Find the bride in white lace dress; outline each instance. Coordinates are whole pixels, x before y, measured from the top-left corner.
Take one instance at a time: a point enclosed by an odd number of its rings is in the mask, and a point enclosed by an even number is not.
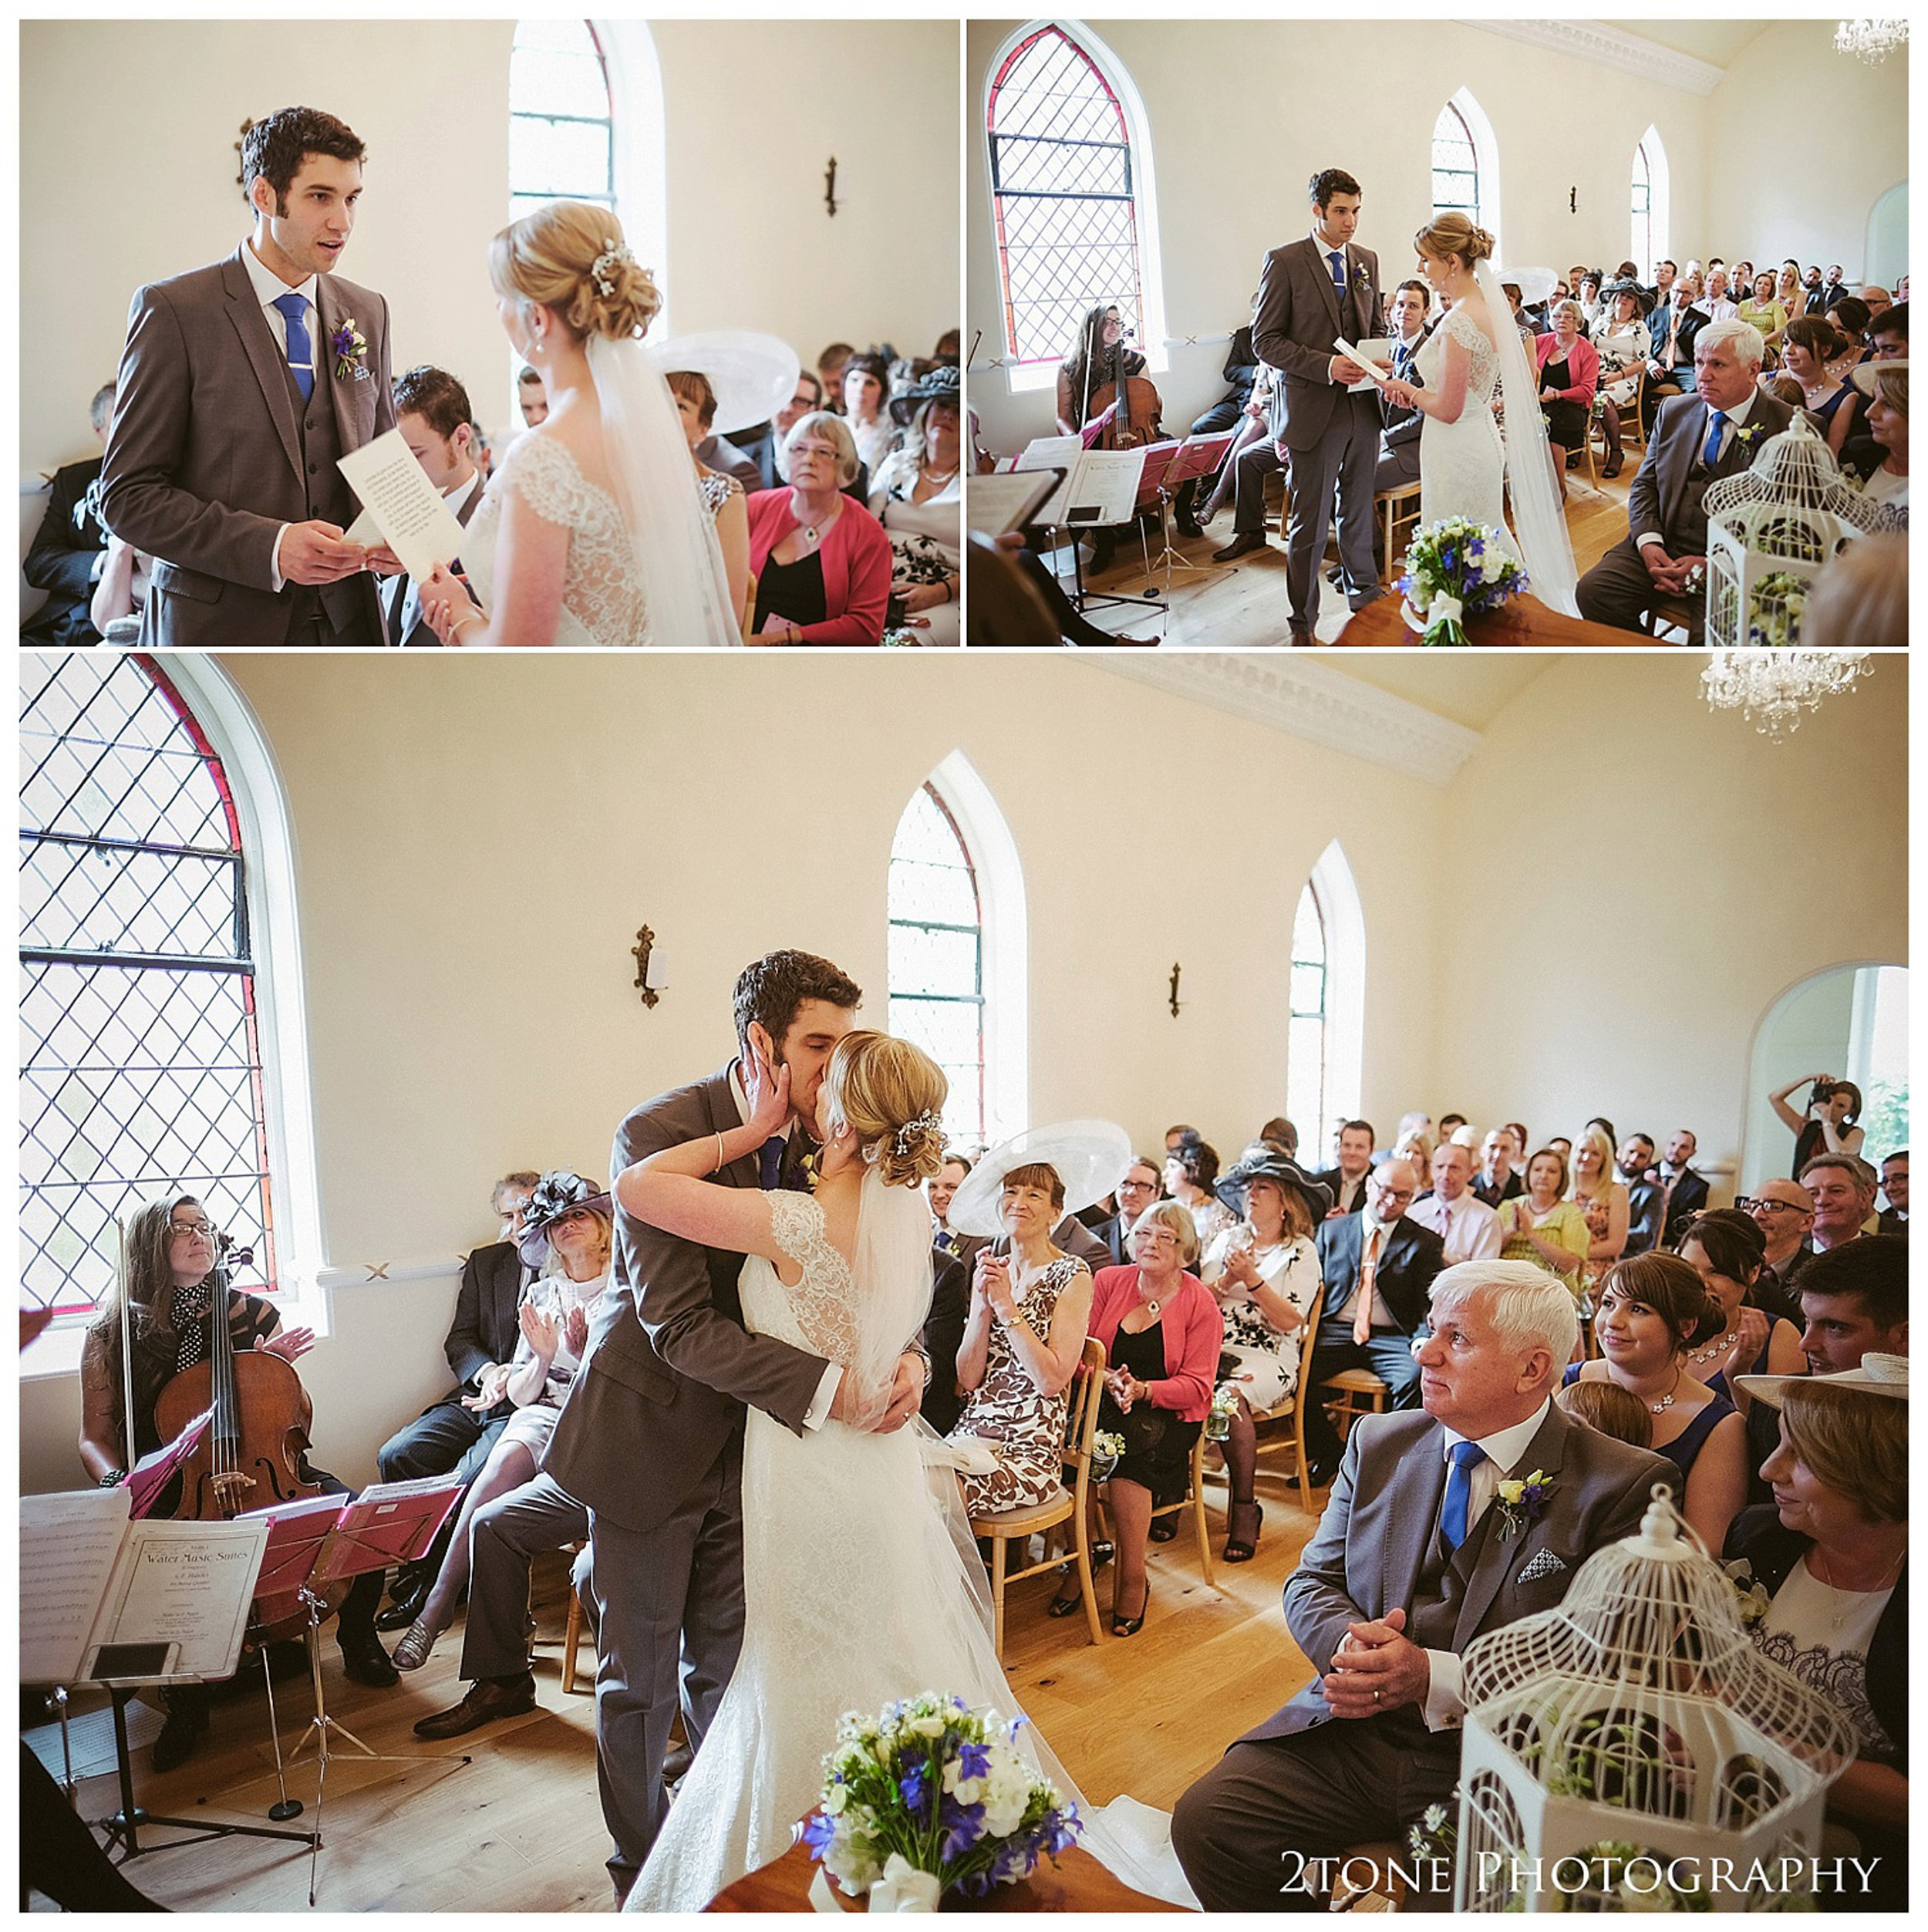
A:
[[[825,1071],[817,1108],[822,1147],[814,1195],[716,1187],[698,1178],[761,1146],[789,1116],[788,1071],[756,1067],[748,1124],[653,1155],[618,1177],[616,1195],[638,1217],[686,1239],[747,1253],[740,1281],[743,1323],[838,1364],[858,1401],[854,1426],[834,1421],[800,1436],[753,1407],[747,1414],[743,1460],[744,1641],[725,1695],[625,1907],[628,1910],[701,1911],[725,1886],[787,1850],[796,1823],[816,1805],[839,1716],[853,1710],[875,1717],[889,1701],[928,1690],[1015,1712],[987,1628],[982,1572],[962,1522],[942,1506],[956,1492],[948,1470],[928,1475],[920,1443],[936,1440],[920,1425],[886,1435],[861,1426],[888,1406],[898,1357],[924,1322],[930,1294],[930,1218],[919,1185],[941,1165],[945,1075],[914,1045],[861,1030],[841,1040]],[[1067,1798],[1076,1794],[1040,1742],[1027,1748]]]
[[[1576,570],[1530,366],[1490,264],[1492,238],[1456,211],[1438,215],[1414,237],[1421,271],[1448,309],[1415,359],[1416,383],[1389,379],[1384,389],[1389,401],[1419,408],[1425,419],[1421,437],[1421,523],[1458,515],[1495,528],[1527,572],[1532,594],[1553,609],[1576,615]],[[1502,403],[1509,430],[1504,435],[1494,413],[1496,397]],[[1507,531],[1505,489],[1511,482],[1514,529]]]
[[[550,404],[547,420],[507,450],[464,534],[461,562],[473,595],[444,567],[421,585],[423,615],[445,646],[636,646],[652,643],[725,646],[739,642],[713,525],[696,491],[673,403],[640,341],[661,303],[654,282],[629,251],[613,214],[586,203],[552,202],[511,225],[491,244],[490,272],[503,326],[519,355],[543,375]]]

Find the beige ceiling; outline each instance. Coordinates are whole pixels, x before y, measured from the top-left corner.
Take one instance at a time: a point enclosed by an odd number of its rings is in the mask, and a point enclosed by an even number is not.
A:
[[[1508,651],[1480,652],[1417,649],[1402,651],[1324,651],[1316,654],[1318,664],[1359,679],[1469,729],[1484,732],[1505,708],[1553,665],[1557,655]]]
[[[1760,21],[1661,19],[1604,21],[1601,24],[1724,68],[1770,23]]]

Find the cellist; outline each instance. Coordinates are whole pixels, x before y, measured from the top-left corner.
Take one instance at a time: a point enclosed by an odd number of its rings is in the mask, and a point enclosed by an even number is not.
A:
[[[1109,387],[1115,395],[1117,385],[1145,373],[1145,357],[1124,343],[1124,322],[1116,305],[1100,304],[1087,312],[1069,352],[1060,365],[1057,379],[1057,427],[1060,435],[1081,434],[1090,416],[1092,398]],[[1101,572],[1110,567],[1114,558],[1117,525],[1089,529],[1093,541],[1092,569]]]
[[[88,1332],[80,1360],[83,1417],[78,1446],[87,1474],[103,1488],[119,1483],[133,1461],[161,1446],[154,1413],[162,1392],[177,1374],[209,1359],[214,1318],[211,1280],[217,1259],[214,1230],[199,1201],[185,1195],[148,1203],[131,1216],[126,1230],[123,1280]],[[338,1634],[345,1673],[354,1681],[381,1688],[399,1681],[373,1629],[383,1580],[377,1571],[357,1577],[340,1611]],[[283,1330],[278,1311],[261,1298],[231,1290],[224,1315],[235,1351],[261,1349],[291,1364],[313,1346],[313,1331],[305,1327]],[[204,1684],[167,1686],[167,1718],[152,1752],[153,1767],[165,1772],[187,1760],[207,1726],[210,1692]],[[125,1443],[121,1296],[126,1296],[132,1344],[133,1445]],[[348,1494],[345,1484],[305,1464],[302,1475],[329,1493]]]

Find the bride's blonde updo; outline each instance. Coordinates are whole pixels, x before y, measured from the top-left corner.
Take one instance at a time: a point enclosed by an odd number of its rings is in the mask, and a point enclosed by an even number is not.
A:
[[[1488,231],[1476,225],[1461,211],[1453,211],[1438,214],[1414,236],[1414,246],[1434,259],[1458,258],[1469,271],[1478,261],[1490,258],[1494,251],[1494,239]]]
[[[661,306],[661,298],[649,271],[639,265],[625,243],[621,224],[612,212],[598,205],[561,201],[546,204],[496,234],[490,250],[491,284],[500,297],[548,308],[581,339],[599,335],[622,339],[643,335]]]
[[[929,1056],[909,1042],[867,1029],[846,1034],[834,1050],[823,1079],[832,1127],[847,1125],[855,1132],[865,1159],[876,1162],[885,1185],[914,1187],[939,1171],[945,1145],[942,1113],[949,1086],[947,1077]]]

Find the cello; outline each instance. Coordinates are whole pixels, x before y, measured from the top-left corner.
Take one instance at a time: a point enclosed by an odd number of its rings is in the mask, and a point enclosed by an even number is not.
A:
[[[1115,450],[1127,450],[1161,440],[1162,400],[1154,384],[1145,376],[1125,374],[1126,347],[1122,336],[1111,347],[1111,379],[1090,394],[1085,447]]]
[[[228,1256],[242,1264],[252,1259],[250,1250],[234,1249],[231,1236],[217,1236],[217,1258],[207,1280],[212,1304],[208,1358],[176,1374],[155,1398],[154,1421],[163,1441],[172,1439],[197,1416],[212,1408],[211,1425],[179,1472],[180,1499],[172,1515],[177,1522],[222,1520],[319,1495],[322,1485],[302,1477],[300,1458],[308,1445],[312,1405],[292,1364],[266,1349],[235,1350],[229,1315],[231,1273]],[[257,1600],[249,1633],[250,1647],[298,1635],[306,1627],[306,1613],[298,1592]],[[328,1610],[337,1609],[349,1585],[344,1581],[327,1586]]]

